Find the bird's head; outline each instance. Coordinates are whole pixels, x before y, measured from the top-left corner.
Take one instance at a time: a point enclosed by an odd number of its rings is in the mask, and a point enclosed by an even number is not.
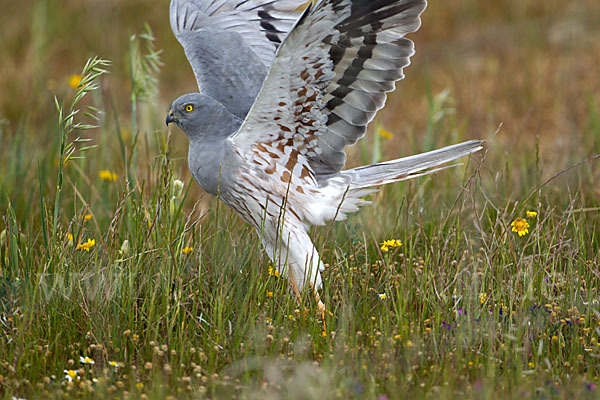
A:
[[[166,118],[166,124],[175,123],[190,139],[195,138],[221,138],[226,137],[235,132],[241,124],[242,120],[232,114],[220,103],[214,99],[206,95],[199,93],[190,93],[182,96],[175,100],[171,105]]]
[[[205,124],[206,105],[207,101],[206,96],[204,96],[199,93],[190,93],[182,96],[175,100],[171,105],[166,118],[166,124],[174,123],[189,136],[194,132],[201,132],[203,127]]]

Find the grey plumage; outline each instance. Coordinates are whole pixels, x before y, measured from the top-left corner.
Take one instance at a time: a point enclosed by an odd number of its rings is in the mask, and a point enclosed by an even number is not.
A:
[[[222,103],[231,113],[241,118],[245,117],[256,97],[272,63],[277,48],[297,20],[299,13],[293,10],[304,3],[304,0],[245,0],[172,0],[170,7],[170,21],[173,32],[182,46],[195,74],[200,91]]]
[[[361,198],[374,191],[376,186],[412,178],[440,170],[443,164],[481,149],[482,141],[471,141],[418,155],[342,171],[345,161],[344,146],[355,144],[365,133],[367,125],[385,102],[387,92],[393,90],[414,51],[412,42],[403,36],[420,27],[420,15],[426,7],[426,0],[322,0],[305,11],[294,26],[283,24],[290,31],[275,32],[271,29],[249,37],[266,39],[270,48],[263,42],[247,47],[243,40],[232,40],[233,53],[243,48],[256,54],[269,71],[250,109],[246,110],[250,90],[234,97],[241,87],[251,88],[257,81],[238,82],[242,75],[221,70],[224,75],[198,78],[202,93],[182,96],[173,103],[166,123],[175,122],[190,138],[188,163],[193,176],[203,188],[219,197],[258,231],[265,249],[277,268],[287,277],[297,293],[308,283],[320,288],[323,265],[307,233],[309,226],[342,219],[367,203]],[[201,15],[220,12],[235,14],[239,8],[246,7],[240,15],[255,14],[264,21],[272,18],[265,8],[294,2],[277,1],[262,3],[257,0],[196,0]],[[196,34],[198,23],[207,19],[172,13],[172,23],[179,39],[182,30]],[[186,53],[195,53],[191,60],[196,76],[207,73],[203,70],[196,72],[197,66],[209,67],[208,59],[198,60],[202,55],[200,50],[214,45],[203,44],[194,51],[182,40]],[[216,45],[211,51],[220,62],[227,58],[237,66],[242,62],[224,45],[220,56]],[[274,59],[269,51],[261,53],[266,47],[274,52]],[[259,16],[252,7],[258,7],[262,10]],[[217,82],[225,82],[220,89]]]
[[[221,191],[228,192],[229,187],[236,183],[230,181],[236,166],[237,158],[233,156],[230,142],[226,139],[238,130],[242,120],[232,114],[220,103],[209,96],[198,93],[183,95],[173,103],[166,120],[167,124],[175,122],[178,126],[188,137],[190,141],[188,156],[188,166],[198,184],[206,191],[215,196]],[[191,111],[187,111],[186,107],[191,107]]]

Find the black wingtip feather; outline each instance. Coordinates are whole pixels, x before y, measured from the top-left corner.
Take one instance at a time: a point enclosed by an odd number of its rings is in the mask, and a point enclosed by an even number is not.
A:
[[[296,25],[296,27],[301,26],[305,21],[308,15],[311,13],[313,6],[312,1],[307,7],[305,11],[304,11],[302,15],[299,19]]]

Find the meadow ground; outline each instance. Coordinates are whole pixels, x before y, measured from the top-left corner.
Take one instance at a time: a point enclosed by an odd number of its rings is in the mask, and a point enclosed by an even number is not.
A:
[[[373,204],[345,221],[314,229],[312,235],[327,266],[322,295],[330,310],[325,334],[310,296],[297,305],[285,281],[274,274],[254,232],[217,200],[201,193],[186,168],[186,138],[179,130],[163,128],[166,107],[177,95],[196,89],[193,75],[167,24],[168,1],[121,1],[35,0],[5,4],[0,21],[0,342],[0,398],[296,398],[300,399],[487,398],[600,398],[600,159],[593,157],[600,152],[600,4],[594,0],[457,1],[432,2],[423,16],[423,28],[413,36],[418,50],[406,77],[376,120],[367,138],[350,151],[349,166],[428,150],[472,138],[487,139],[486,149],[459,167],[410,182],[391,185],[373,197]],[[77,89],[77,76],[88,58],[98,55],[113,62],[109,65],[99,61]],[[381,250],[381,241],[400,240],[403,246]],[[146,20],[154,31],[154,43],[144,33]],[[72,107],[79,94],[90,89],[86,96]],[[63,113],[57,113],[54,95]]]

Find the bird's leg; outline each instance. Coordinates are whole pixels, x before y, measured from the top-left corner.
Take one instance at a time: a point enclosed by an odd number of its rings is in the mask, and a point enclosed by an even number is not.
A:
[[[325,318],[326,308],[325,304],[321,300],[319,294],[315,287],[311,283],[311,288],[313,289],[313,293],[316,301],[317,301],[317,306],[320,313],[323,326],[323,332],[326,332],[326,323]],[[302,299],[301,292],[296,283],[290,271],[288,274],[289,279],[288,280],[296,297],[299,304],[302,305]]]
[[[301,292],[296,283],[293,277],[292,271],[288,271],[288,281],[296,297],[299,306],[302,306],[302,296]],[[307,310],[305,307],[303,315],[305,319],[307,314]]]
[[[325,319],[326,307],[324,303],[321,300],[317,290],[312,284],[311,286],[315,299],[317,302],[318,311],[320,312],[323,326],[323,332],[326,333],[326,323]]]

